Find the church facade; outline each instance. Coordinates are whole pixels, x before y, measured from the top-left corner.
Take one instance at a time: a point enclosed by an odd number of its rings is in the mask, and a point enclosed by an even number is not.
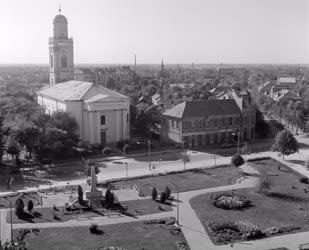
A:
[[[49,86],[42,89],[37,92],[38,104],[44,109],[47,114],[51,114],[55,112],[62,111],[67,112],[75,118],[79,127],[77,133],[83,143],[95,144],[99,143],[104,145],[114,143],[121,140],[129,139],[130,135],[130,122],[129,117],[130,99],[126,96],[91,82],[80,81],[81,76],[74,73],[73,39],[68,37],[68,25],[66,17],[60,14],[54,18],[53,25],[53,37],[49,38],[49,69],[50,79]]]

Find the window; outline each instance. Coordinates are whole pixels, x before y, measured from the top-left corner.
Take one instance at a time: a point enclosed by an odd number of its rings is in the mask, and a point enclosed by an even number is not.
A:
[[[53,55],[50,55],[50,67],[53,68]]]
[[[198,128],[199,121],[195,121],[195,128]]]
[[[199,121],[199,127],[202,128],[203,126],[203,121],[201,121],[203,120]]]
[[[179,127],[179,122],[176,121],[176,129],[180,128]]]
[[[217,121],[219,120],[215,119],[214,120],[214,125],[216,128],[217,125]]]
[[[236,125],[239,125],[239,117],[237,117],[236,120]]]
[[[66,68],[67,66],[67,58],[65,54],[61,55],[61,66],[62,68]]]
[[[221,125],[225,125],[225,118],[222,118],[221,121]]]
[[[229,125],[231,126],[233,124],[233,120],[231,116],[229,119]]]
[[[101,125],[105,125],[105,116],[103,114],[100,118]]]

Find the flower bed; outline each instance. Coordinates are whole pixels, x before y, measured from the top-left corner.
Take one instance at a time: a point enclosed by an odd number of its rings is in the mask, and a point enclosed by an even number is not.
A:
[[[216,207],[229,210],[234,209],[239,209],[246,208],[250,206],[250,200],[243,196],[234,194],[235,193],[221,193],[217,194],[213,194],[210,198],[210,203]]]

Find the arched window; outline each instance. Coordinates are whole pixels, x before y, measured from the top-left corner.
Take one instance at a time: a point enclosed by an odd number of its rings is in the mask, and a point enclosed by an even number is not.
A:
[[[62,68],[66,68],[67,66],[67,58],[65,54],[61,55],[61,64]]]
[[[50,67],[53,68],[53,55],[50,55]]]
[[[105,125],[105,117],[103,114],[100,118],[100,121],[101,125]]]

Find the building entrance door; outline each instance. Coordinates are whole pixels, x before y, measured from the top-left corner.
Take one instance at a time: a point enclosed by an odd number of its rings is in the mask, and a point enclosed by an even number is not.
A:
[[[106,144],[106,131],[101,131],[100,136],[100,143],[105,146]]]

